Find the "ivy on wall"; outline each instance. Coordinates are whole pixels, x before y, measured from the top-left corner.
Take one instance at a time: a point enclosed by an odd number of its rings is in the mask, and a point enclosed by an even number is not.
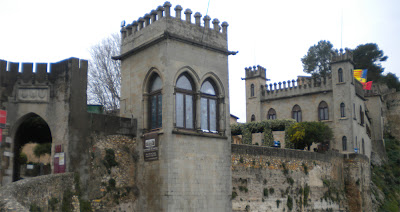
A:
[[[285,131],[285,143],[286,147],[290,147],[291,143],[289,141],[287,133],[287,129],[291,126],[297,122],[291,118],[287,120],[265,120],[260,122],[240,123],[231,125],[231,135],[242,135],[242,144],[252,144],[252,133],[263,133],[263,137],[264,137],[263,141],[261,145],[264,146],[273,146],[273,136],[272,131]]]

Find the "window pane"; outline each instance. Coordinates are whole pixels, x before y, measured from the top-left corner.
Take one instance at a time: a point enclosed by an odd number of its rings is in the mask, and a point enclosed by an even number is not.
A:
[[[215,95],[216,95],[215,90],[211,83],[209,81],[205,81],[201,87],[201,92],[206,94]]]
[[[157,107],[156,103],[157,97],[155,96],[151,96],[151,103],[150,107],[151,119],[150,118],[151,122],[151,129],[157,128],[156,127],[156,112],[157,110],[156,105]]]
[[[324,108],[324,120],[329,120],[328,108],[326,108],[328,107]]]
[[[189,80],[186,76],[182,75],[178,80],[177,83],[177,87],[180,88],[188,90],[193,90],[192,87],[192,86]]]
[[[186,128],[194,129],[193,128],[193,97],[190,95],[186,95]]]
[[[210,130],[213,131],[217,131],[217,124],[216,109],[217,111],[216,104],[216,100],[210,99],[209,98],[210,116]]]
[[[162,82],[160,77],[158,76],[156,76],[154,80],[152,82],[151,89],[150,87],[150,92],[154,91],[159,90],[162,88]]]
[[[176,93],[176,126],[179,127],[184,127],[183,118],[184,120],[184,112],[183,105],[184,107],[183,100],[183,94],[179,93]]]
[[[162,126],[162,95],[160,94],[156,96],[158,97],[158,103],[157,110],[158,108],[157,115],[158,122],[157,124],[157,128],[163,127]]]
[[[208,115],[207,110],[208,112],[207,107],[207,99],[205,98],[201,98],[201,129],[206,130],[208,130],[208,126],[207,119]]]

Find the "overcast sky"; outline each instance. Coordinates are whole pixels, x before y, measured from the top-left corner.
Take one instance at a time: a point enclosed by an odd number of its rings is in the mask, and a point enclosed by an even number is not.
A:
[[[321,0],[286,1],[254,0],[241,1],[231,0],[171,0],[172,8],[179,4],[185,9],[190,8],[194,13],[199,12],[204,16],[207,12],[212,19],[217,18],[222,22],[226,20],[229,24],[228,31],[228,43],[230,51],[240,51],[236,56],[229,56],[230,89],[231,103],[231,113],[239,117],[241,122],[245,122],[245,104],[244,81],[240,79],[244,76],[244,68],[249,66],[260,65],[267,69],[267,77],[273,82],[294,79],[299,75],[304,75],[300,59],[305,55],[309,47],[321,40],[329,40],[337,48],[354,48],[360,44],[371,43],[377,43],[389,58],[383,65],[386,73],[391,72],[400,76],[400,0],[346,0],[329,1]],[[65,1],[57,0],[0,0],[0,59],[16,62],[55,62],[71,57],[90,59],[88,49],[92,46],[111,34],[120,31],[120,23],[124,20],[129,23],[143,16],[165,2],[160,0],[151,0],[143,1],[131,0],[127,1],[119,0],[108,1],[92,0],[71,0]]]

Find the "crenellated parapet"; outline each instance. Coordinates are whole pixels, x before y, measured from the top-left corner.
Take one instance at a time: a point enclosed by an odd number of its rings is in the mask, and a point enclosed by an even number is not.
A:
[[[287,98],[295,96],[311,94],[323,92],[327,92],[332,91],[332,81],[331,77],[298,77],[298,80],[291,80],[274,83],[266,84],[265,86],[266,90],[262,93],[263,95],[263,100],[267,101],[272,99],[281,98]]]
[[[198,12],[194,13],[189,9],[184,9],[179,5],[175,6],[175,16],[172,15],[172,6],[170,2],[165,2],[163,6],[159,6],[155,9],[127,25],[122,25],[121,32],[122,42],[121,55],[114,58],[117,59],[121,59],[129,55],[137,52],[149,45],[157,43],[161,40],[166,38],[173,39],[183,42],[189,42],[192,44],[213,50],[222,52],[226,54],[234,54],[227,50],[227,32],[228,22],[221,22],[217,19],[210,20],[212,19],[207,15],[202,18],[202,14]]]
[[[250,66],[247,68],[245,68],[245,79],[248,79],[252,78],[259,77],[266,79],[266,68],[263,67],[259,65],[255,66],[252,67]]]
[[[343,49],[339,49],[341,50],[338,52],[336,51],[333,55],[332,53],[332,58],[331,63],[341,62],[348,61],[352,62],[353,64],[353,52],[349,49],[346,48],[344,52],[343,53]]]
[[[4,60],[0,60],[0,95],[3,102],[7,96],[12,96],[16,95],[17,97],[22,99],[31,100],[36,97],[41,98],[44,100],[49,97],[43,93],[49,92],[49,87],[57,83],[67,83],[72,84],[72,81],[82,81],[82,76],[86,77],[88,64],[86,60],[80,60],[76,58],[71,58],[55,63],[21,63],[11,62]],[[13,93],[13,92],[17,85],[18,89],[18,93]],[[79,85],[81,82],[77,82],[75,84]],[[86,80],[84,80],[85,84]]]

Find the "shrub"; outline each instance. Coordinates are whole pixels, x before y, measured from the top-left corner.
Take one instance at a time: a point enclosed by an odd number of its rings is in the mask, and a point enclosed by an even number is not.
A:
[[[269,190],[270,195],[271,194],[274,194],[274,188],[271,187]]]
[[[268,188],[264,188],[264,192],[263,193],[264,197],[268,197],[269,193],[268,195]]]
[[[287,199],[287,205],[290,212],[293,208],[293,200],[291,196],[289,195]]]
[[[237,196],[238,195],[237,192],[233,191],[232,194],[232,195],[231,199],[235,199]]]

